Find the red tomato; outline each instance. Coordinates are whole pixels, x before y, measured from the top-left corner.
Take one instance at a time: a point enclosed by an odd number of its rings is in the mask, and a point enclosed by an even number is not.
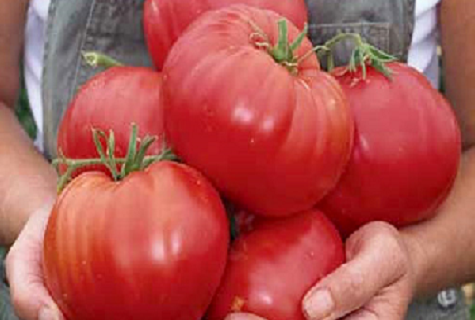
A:
[[[191,168],[171,162],[160,162],[150,166],[146,171],[132,173],[120,182],[113,182],[108,176],[98,172],[85,173],[72,181],[60,196],[54,208],[46,231],[44,247],[44,268],[46,284],[56,302],[69,320],[162,319],[187,320],[200,320],[208,306],[218,286],[224,271],[229,241],[228,224],[225,211],[218,194],[201,174]]]
[[[162,98],[161,90],[162,82],[162,75],[149,69],[137,67],[115,67],[98,74],[82,86],[69,106],[59,126],[57,142],[58,152],[62,152],[69,159],[97,158],[98,155],[91,130],[95,128],[107,132],[112,129],[116,139],[116,157],[123,157],[127,154],[130,132],[130,124],[134,121],[138,126],[139,132],[138,137],[148,135],[157,137],[158,141],[150,147],[149,154],[159,154],[162,149],[164,137],[163,131]],[[84,171],[94,169],[90,167],[76,171],[75,176]],[[105,167],[101,166],[100,170],[104,172],[109,173]]]
[[[191,23],[195,21],[200,15],[208,11],[218,9],[238,3],[250,5],[266,9],[272,10],[286,17],[295,24],[298,28],[303,29],[306,22],[308,14],[304,0],[228,0],[193,0],[189,1],[177,0],[146,0],[144,10],[144,26],[148,47],[152,58],[156,67],[161,70],[169,52],[173,45]]]
[[[396,226],[408,225],[431,217],[440,203],[446,198],[457,173],[461,152],[461,142],[460,131],[455,117],[449,105],[439,92],[433,88],[423,75],[406,65],[399,63],[392,63],[388,65],[394,73],[391,81],[373,68],[369,68],[366,82],[358,79],[362,78],[361,70],[356,73],[343,73],[341,68],[334,72],[347,95],[354,115],[356,131],[353,153],[348,168],[334,191],[326,198],[321,207],[346,235],[368,222],[377,220],[389,222]]]
[[[273,12],[241,5],[226,8],[203,15],[178,41],[171,52],[164,69],[164,118],[167,137],[179,157],[208,176],[223,194],[238,206],[248,211],[267,216],[282,216],[310,209],[335,185],[349,158],[352,143],[353,125],[350,109],[342,90],[334,78],[321,70],[316,56],[312,54],[298,63],[293,72],[273,59],[267,50],[258,48],[256,41],[263,42],[267,36],[271,45],[277,42],[279,16]],[[301,57],[312,50],[312,43],[306,37],[302,44],[295,52],[295,57]],[[289,22],[289,38],[291,42],[297,37],[299,31]],[[260,40],[256,35],[256,28],[260,28],[265,35]]]
[[[310,211],[284,219],[261,221],[255,230],[237,239],[233,244],[229,256],[224,277],[208,312],[207,320],[223,320],[228,313],[237,312],[249,312],[270,320],[304,320],[305,318],[301,309],[302,300],[307,291],[322,278],[333,271],[344,262],[344,250],[342,241],[336,229],[320,211]]]

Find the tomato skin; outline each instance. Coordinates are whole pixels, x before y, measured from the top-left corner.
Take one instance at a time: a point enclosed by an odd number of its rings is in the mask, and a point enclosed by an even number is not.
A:
[[[355,120],[356,133],[352,157],[345,172],[336,188],[323,202],[320,206],[346,236],[364,224],[373,221],[385,221],[400,227],[428,219],[435,214],[435,210],[447,196],[452,186],[457,173],[461,154],[461,140],[459,127],[450,106],[440,93],[433,88],[424,76],[409,66],[399,63],[392,63],[388,65],[394,72],[392,82],[373,69],[369,67],[367,82],[354,80],[361,79],[361,70],[355,74],[347,73],[343,74],[343,69],[334,70],[334,74],[348,96]]]
[[[349,158],[352,143],[353,123],[348,103],[340,87],[333,77],[321,71],[315,54],[301,62],[295,75],[279,64],[264,50],[257,48],[250,40],[255,32],[249,21],[253,22],[267,34],[272,44],[277,40],[277,21],[281,18],[273,12],[244,6],[233,6],[203,15],[178,41],[172,50],[165,66],[163,87],[165,131],[171,145],[180,158],[205,174],[222,193],[240,208],[263,216],[283,216],[310,209],[335,185]],[[310,41],[306,38],[295,56],[302,56],[312,49]],[[300,31],[289,23],[289,37],[292,42]]]
[[[207,314],[207,320],[223,320],[228,313],[237,312],[249,312],[270,320],[305,320],[301,307],[302,300],[307,291],[322,278],[333,271],[344,262],[344,250],[342,241],[336,229],[331,223],[321,212],[313,210],[284,219],[261,221],[255,230],[240,237],[232,245],[224,277],[220,286]]]
[[[105,132],[114,131],[116,143],[116,157],[124,157],[127,152],[131,129],[131,123],[137,124],[139,138],[148,135],[157,137],[157,141],[149,149],[148,154],[158,154],[162,150],[164,139],[162,96],[162,74],[149,69],[140,67],[113,67],[94,76],[81,87],[68,107],[58,129],[57,144],[58,154],[62,154],[70,159],[99,158],[93,139],[92,129],[96,128]],[[109,174],[105,166],[89,166],[76,171],[73,176],[74,177],[85,171],[99,170]]]
[[[202,14],[211,10],[215,10],[239,3],[255,6],[260,8],[272,10],[287,18],[291,21],[302,31],[308,16],[306,5],[304,0],[238,0],[194,0],[190,1],[176,0],[146,0],[144,7],[144,29],[149,50],[153,61],[158,70],[162,69],[170,50],[174,44],[187,28],[193,22]]]
[[[225,211],[218,194],[204,177],[195,170],[184,165],[168,162],[152,164],[145,172],[132,173],[121,182],[114,182],[101,172],[87,172],[74,179],[60,196],[54,208],[46,231],[44,249],[44,271],[46,284],[54,299],[68,320],[166,319],[187,320],[199,320],[209,305],[224,271],[229,241],[228,224]]]

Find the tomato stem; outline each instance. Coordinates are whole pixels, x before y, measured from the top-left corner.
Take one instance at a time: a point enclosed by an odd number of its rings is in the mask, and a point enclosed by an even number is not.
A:
[[[78,159],[69,159],[64,156],[60,150],[58,158],[53,160],[53,164],[58,172],[61,165],[66,166],[66,172],[59,177],[57,189],[59,194],[71,180],[74,172],[83,167],[98,165],[104,165],[111,173],[112,178],[116,181],[120,181],[132,172],[145,170],[152,163],[165,160],[174,161],[179,160],[170,148],[164,148],[161,154],[157,155],[145,155],[150,146],[156,141],[156,137],[146,136],[139,144],[139,148],[137,151],[137,142],[140,142],[137,138],[137,126],[133,123],[131,133],[131,137],[129,141],[129,146],[127,154],[125,158],[117,158],[114,156],[115,152],[115,135],[111,129],[108,136],[102,131],[95,129],[92,130],[93,134],[93,138],[99,157],[100,158]],[[107,147],[105,152],[101,140],[104,140]],[[117,170],[118,165],[121,165],[120,174]]]
[[[285,67],[290,73],[295,74],[298,72],[298,65],[300,60],[295,56],[295,51],[300,47],[308,32],[308,25],[306,24],[304,29],[292,43],[289,42],[288,31],[288,22],[285,18],[278,20],[278,29],[279,31],[277,43],[276,45],[272,45],[268,36],[264,33],[262,29],[253,22],[249,21],[250,25],[256,31],[250,35],[250,39],[258,49],[262,49],[260,48],[266,49],[268,53],[272,56],[275,62]]]
[[[290,49],[288,38],[288,28],[286,20],[283,19],[278,21],[279,36],[278,37],[278,43],[275,47],[271,49],[272,55],[277,63],[281,63],[285,61],[291,61],[293,58],[292,52]]]
[[[333,52],[333,48],[339,43],[350,39],[355,43],[355,47],[350,57],[350,61],[346,69],[351,72],[355,72],[360,66],[362,71],[363,79],[366,79],[367,73],[367,65],[369,65],[385,75],[387,78],[391,79],[392,73],[391,69],[386,66],[387,63],[398,60],[397,58],[371,45],[362,38],[359,34],[353,33],[340,33],[328,41],[321,47],[325,48],[324,52],[327,54],[328,63],[327,68],[329,72],[335,67]]]
[[[84,51],[83,50],[82,55],[85,60],[87,64],[94,68],[101,67],[108,69],[109,68],[114,67],[123,66],[123,64],[112,58],[108,56],[98,52],[92,51]]]

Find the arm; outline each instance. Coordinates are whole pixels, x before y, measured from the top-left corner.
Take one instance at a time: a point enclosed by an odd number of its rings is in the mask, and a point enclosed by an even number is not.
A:
[[[11,298],[18,316],[25,320],[42,319],[61,319],[61,316],[43,284],[42,280],[41,263],[43,236],[50,209],[56,196],[56,174],[44,158],[38,153],[14,116],[13,107],[17,98],[19,81],[19,68],[28,0],[0,1],[0,164],[0,245],[9,245],[15,242],[10,251],[7,260],[7,272],[11,287]]]
[[[475,242],[475,110],[475,42],[471,40],[475,38],[475,2],[469,0],[447,1],[442,2],[440,12],[441,30],[446,80],[447,95],[457,115],[462,131],[464,151],[459,175],[451,195],[441,209],[436,218],[428,222],[404,231],[404,236],[411,242],[416,242],[420,255],[416,255],[413,259],[420,267],[416,276],[418,280],[417,287],[417,293],[424,294],[450,285],[466,283],[475,279],[475,252],[472,247]]]
[[[446,78],[447,94],[458,118],[462,131],[464,151],[462,157],[459,173],[452,191],[446,202],[440,207],[437,216],[431,220],[399,230],[385,223],[376,222],[366,225],[352,235],[346,242],[347,262],[333,273],[318,283],[303,299],[303,310],[308,320],[333,320],[337,319],[352,320],[372,319],[377,320],[398,320],[403,319],[410,301],[415,297],[422,297],[435,294],[439,290],[473,281],[475,276],[475,198],[475,40],[475,2],[471,0],[443,0],[440,9],[440,19]],[[250,316],[237,314],[229,316],[227,320],[260,320]]]
[[[403,318],[408,304],[412,298],[432,295],[441,289],[466,283],[475,280],[475,251],[473,247],[475,240],[475,92],[475,42],[470,40],[475,38],[475,2],[471,0],[443,0],[440,9],[440,20],[446,77],[447,94],[460,123],[464,148],[459,173],[452,191],[446,202],[439,209],[437,216],[431,220],[398,231],[385,223],[375,223],[365,226],[353,235],[346,243],[348,262],[316,286],[304,299],[303,306],[309,320],[332,320],[347,314],[344,320],[369,319],[394,320]]]
[[[36,150],[16,119],[13,110],[18,93],[20,56],[22,50],[24,29],[28,0],[0,1],[0,67],[1,72],[0,93],[0,224],[0,245],[11,245],[18,235],[31,214],[45,207],[50,206],[55,197],[55,189],[56,175],[50,166]]]

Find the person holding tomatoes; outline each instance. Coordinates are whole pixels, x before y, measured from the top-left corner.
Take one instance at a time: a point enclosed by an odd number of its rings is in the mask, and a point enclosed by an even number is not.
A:
[[[475,280],[475,254],[473,247],[475,222],[471,215],[474,209],[475,159],[473,148],[475,141],[475,116],[471,106],[475,99],[471,84],[475,82],[475,43],[469,40],[475,36],[475,3],[470,0],[451,1],[447,0],[306,0],[306,10],[301,10],[303,2],[290,0],[278,4],[293,4],[272,7],[273,1],[266,5],[282,14],[287,14],[298,27],[302,28],[308,14],[310,39],[316,44],[321,44],[340,32],[357,32],[374,45],[406,62],[425,74],[435,88],[439,85],[439,68],[437,56],[437,34],[440,29],[444,61],[447,95],[456,113],[462,132],[463,153],[459,171],[451,193],[432,219],[399,230],[385,222],[371,222],[353,233],[346,242],[346,263],[315,285],[302,300],[302,310],[308,320],[411,319],[468,319],[468,312],[459,285]],[[0,245],[10,247],[5,265],[6,277],[0,284],[0,320],[60,320],[64,318],[45,287],[42,267],[43,237],[51,209],[56,199],[56,174],[47,160],[55,157],[56,132],[64,111],[79,86],[92,77],[95,72],[81,61],[83,51],[96,50],[110,54],[127,64],[161,68],[162,59],[151,59],[146,47],[142,25],[143,1],[120,2],[109,0],[100,1],[18,0],[0,3],[0,64],[3,75],[0,84]],[[24,133],[13,112],[18,92],[19,64],[24,61],[26,82],[33,113],[39,129],[38,139],[33,144]],[[262,318],[250,314],[232,313],[226,320],[257,320]],[[341,46],[336,53],[337,62],[344,62],[349,49]],[[200,6],[200,1],[190,2],[190,12],[201,12],[192,5]],[[216,7],[227,5],[225,0],[213,2]],[[169,49],[171,43],[160,43],[161,47]],[[178,36],[170,30],[170,40]],[[186,5],[177,12],[188,12]]]

